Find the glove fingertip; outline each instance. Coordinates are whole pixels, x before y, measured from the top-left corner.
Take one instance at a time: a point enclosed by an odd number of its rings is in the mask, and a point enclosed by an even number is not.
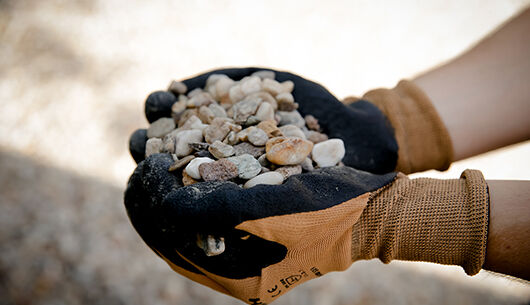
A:
[[[129,150],[131,155],[137,164],[145,159],[145,155],[146,143],[148,139],[147,134],[147,129],[138,129],[130,136],[129,143]]]

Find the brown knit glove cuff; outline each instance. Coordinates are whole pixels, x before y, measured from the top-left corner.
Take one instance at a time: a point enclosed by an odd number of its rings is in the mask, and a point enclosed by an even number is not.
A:
[[[399,148],[396,170],[406,174],[431,169],[446,170],[450,165],[453,159],[453,151],[451,139],[447,130],[427,95],[421,89],[411,82],[402,79],[394,89],[375,89],[366,93],[362,98],[373,103],[380,108],[389,120],[394,129]]]
[[[354,225],[352,235],[352,256],[353,260],[378,258],[386,264],[393,259],[415,261],[422,261],[462,266],[467,274],[474,275],[479,271],[484,263],[487,237],[489,202],[488,187],[480,171],[466,170],[462,174],[460,179],[443,180],[424,178],[410,180],[401,174],[394,182],[372,194],[370,199],[358,222]]]

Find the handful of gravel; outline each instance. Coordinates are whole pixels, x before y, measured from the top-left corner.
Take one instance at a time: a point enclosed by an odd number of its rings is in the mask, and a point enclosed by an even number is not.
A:
[[[204,181],[232,181],[244,188],[250,188],[260,184],[277,185],[283,183],[289,176],[311,171],[315,168],[339,165],[345,153],[344,142],[340,139],[330,139],[322,133],[317,119],[311,115],[302,116],[297,110],[298,106],[293,97],[294,82],[289,81],[277,82],[273,71],[261,70],[237,82],[222,74],[211,74],[207,80],[205,88],[198,88],[188,92],[185,83],[173,81],[168,90],[179,97],[171,109],[171,118],[163,117],[153,122],[147,130],[146,157],[155,153],[167,153],[172,155],[174,162],[169,168],[169,172],[181,172],[184,186]],[[198,235],[197,244],[210,256],[221,254],[224,250],[223,238]]]

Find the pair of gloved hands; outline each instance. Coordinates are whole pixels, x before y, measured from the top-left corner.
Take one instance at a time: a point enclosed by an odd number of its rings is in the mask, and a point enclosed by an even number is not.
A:
[[[130,139],[131,154],[139,164],[130,179],[125,194],[125,204],[132,224],[147,244],[177,272],[193,280],[252,304],[269,303],[298,284],[329,272],[347,269],[355,260],[377,258],[385,262],[395,259],[418,260],[461,265],[470,275],[479,271],[484,259],[488,193],[482,174],[472,171],[465,171],[460,179],[448,180],[420,179],[410,180],[397,171],[407,173],[434,168],[447,169],[453,156],[449,135],[426,96],[410,82],[400,82],[396,88],[375,90],[348,105],[340,102],[322,86],[291,73],[275,71],[277,81],[294,81],[293,95],[302,115],[313,114],[329,138],[341,138],[345,145],[344,167],[332,167],[292,176],[282,185],[260,185],[245,190],[230,182],[202,182],[183,188],[179,177],[167,171],[173,160],[168,154],[155,154],[143,161],[146,137],[145,130],[137,130]],[[172,103],[177,100],[168,93],[151,95],[146,102],[146,116],[150,122],[169,114]],[[225,237],[226,251],[220,255],[208,258],[196,244],[197,232]],[[214,73],[225,74],[236,81],[262,68],[245,68],[212,71],[184,81],[189,90],[204,87],[207,77]]]

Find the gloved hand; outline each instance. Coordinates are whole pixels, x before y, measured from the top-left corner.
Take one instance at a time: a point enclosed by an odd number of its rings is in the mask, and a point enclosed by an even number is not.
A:
[[[168,154],[155,154],[139,164],[129,181],[125,197],[125,204],[132,224],[147,244],[177,272],[193,280],[251,304],[263,304],[273,301],[299,284],[327,273],[347,269],[355,260],[379,258],[385,263],[394,259],[427,261],[445,264],[461,265],[469,275],[477,273],[484,262],[488,220],[488,188],[480,172],[466,170],[460,179],[447,180],[421,179],[410,180],[402,174],[392,173],[377,175],[347,167],[331,167],[289,177],[283,185],[259,185],[245,190],[231,182],[202,182],[181,188],[180,178],[167,171],[173,160]],[[221,255],[208,257],[196,244],[197,233],[224,237],[226,249]]]
[[[140,163],[130,179],[125,197],[128,214],[134,226],[147,244],[177,272],[212,288],[252,303],[270,302],[299,283],[334,270],[345,270],[354,260],[378,257],[387,262],[394,258],[432,261],[465,266],[467,273],[477,272],[482,264],[484,254],[487,199],[485,183],[479,178],[435,182],[428,179],[409,180],[390,172],[397,166],[417,170],[422,167],[443,168],[450,161],[450,154],[440,154],[450,138],[433,133],[435,155],[417,146],[425,157],[420,165],[409,166],[415,161],[406,155],[411,146],[404,136],[410,128],[390,126],[380,103],[376,106],[368,101],[358,101],[348,106],[343,105],[323,87],[290,73],[275,72],[278,81],[292,80],[295,84],[293,94],[302,114],[313,114],[329,136],[343,139],[347,151],[343,161],[348,166],[384,175],[377,175],[347,167],[329,168],[290,177],[282,186],[259,186],[243,190],[232,182],[203,182],[182,188],[181,177],[166,171],[173,161],[168,155],[157,154]],[[146,115],[150,122],[169,114],[175,97],[168,93],[149,97],[146,103]],[[225,237],[226,251],[218,256],[208,258],[196,244],[197,233]],[[185,81],[189,90],[203,86],[210,73],[223,73],[236,80],[261,69],[250,68],[213,71]],[[139,130],[131,136],[130,146],[133,157],[139,162],[143,160],[146,139],[145,130]],[[389,120],[400,123],[400,118],[419,119],[420,126],[443,126],[440,121],[433,125],[420,113],[416,117],[402,116]],[[412,99],[399,97],[388,101],[392,106]],[[421,98],[406,105],[425,105],[428,101]],[[479,195],[472,192],[471,186],[481,191]],[[438,234],[430,234],[434,228]],[[477,234],[466,234],[470,230]]]

